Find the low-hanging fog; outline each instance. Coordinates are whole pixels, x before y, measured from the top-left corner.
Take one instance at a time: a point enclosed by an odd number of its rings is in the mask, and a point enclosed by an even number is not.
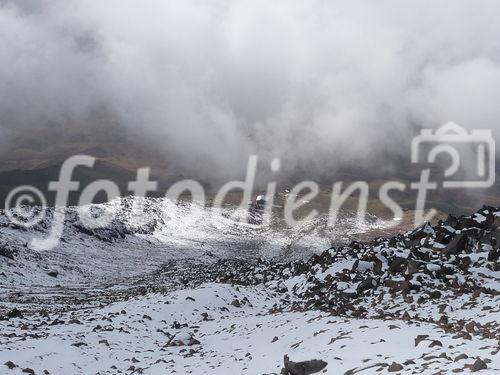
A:
[[[265,160],[280,156],[286,173],[293,174],[302,171],[319,175],[346,165],[390,166],[391,154],[410,159],[410,138],[422,127],[436,128],[445,122],[454,121],[467,128],[489,128],[500,131],[500,2],[484,0],[479,7],[474,1],[263,1],[255,0],[175,1],[131,0],[75,1],[0,0],[0,156],[4,157],[21,145],[24,138],[62,123],[65,132],[92,136],[97,128],[117,123],[113,132],[124,131],[165,156],[177,168],[204,178],[224,178],[240,175],[249,154],[257,154]],[[48,141],[51,148],[58,148],[56,137]],[[105,121],[95,113],[105,113],[112,121]]]

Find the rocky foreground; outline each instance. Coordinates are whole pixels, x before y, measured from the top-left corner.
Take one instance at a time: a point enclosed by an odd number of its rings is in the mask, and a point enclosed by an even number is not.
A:
[[[333,247],[309,259],[283,263],[226,258],[207,263],[201,259],[183,259],[165,263],[161,268],[130,280],[125,284],[74,290],[61,288],[31,297],[25,293],[5,293],[1,300],[3,315],[0,326],[0,373],[73,374],[279,374],[302,375],[316,372],[330,374],[441,374],[479,372],[486,374],[500,373],[500,209],[485,207],[473,215],[456,218],[451,216],[431,228],[429,224],[392,238],[380,238],[370,242]]]

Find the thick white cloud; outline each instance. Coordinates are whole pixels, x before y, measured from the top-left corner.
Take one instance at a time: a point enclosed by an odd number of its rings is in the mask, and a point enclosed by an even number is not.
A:
[[[84,125],[95,108],[104,108],[124,126],[134,129],[183,168],[202,174],[230,175],[244,165],[247,155],[255,153],[267,158],[280,156],[289,170],[301,168],[321,173],[348,162],[371,163],[386,151],[409,155],[409,140],[416,127],[435,127],[452,120],[466,127],[499,129],[500,107],[497,103],[500,93],[500,25],[497,21],[500,5],[498,1],[331,1],[198,1],[122,0],[90,1],[63,0],[46,2],[44,6],[34,1],[3,1],[0,8],[0,124],[2,139],[52,122]]]

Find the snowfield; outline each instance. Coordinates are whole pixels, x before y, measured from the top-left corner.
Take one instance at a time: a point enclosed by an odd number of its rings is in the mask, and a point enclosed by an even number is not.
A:
[[[174,220],[164,220],[154,199],[146,206],[153,223],[124,226],[129,211],[125,210],[109,228],[87,231],[80,228],[76,212],[69,213],[62,242],[55,250],[37,254],[26,245],[31,237],[47,234],[48,222],[28,231],[10,224],[4,216],[0,214],[0,374],[269,374],[305,375],[312,372],[297,372],[293,364],[284,364],[285,354],[295,363],[316,359],[328,362],[323,374],[403,374],[500,373],[500,252],[496,238],[500,238],[500,211],[487,206],[472,216],[458,218],[450,217],[433,228],[428,225],[392,238],[334,246],[319,221],[316,228],[293,232],[272,226],[249,230],[225,221],[192,225],[183,221],[184,207],[179,207]],[[111,202],[121,207],[128,202]]]
[[[150,294],[127,301],[114,303],[102,308],[77,310],[55,316],[33,317],[27,325],[24,319],[14,319],[1,325],[3,336],[12,337],[7,350],[5,341],[0,356],[2,363],[12,360],[18,367],[12,373],[21,373],[22,368],[37,369],[37,373],[47,368],[51,374],[98,374],[133,373],[156,374],[278,374],[283,363],[283,354],[288,353],[295,361],[322,358],[329,362],[325,374],[345,374],[348,370],[376,365],[362,373],[375,373],[377,369],[393,362],[405,364],[405,372],[417,371],[424,374],[447,373],[473,363],[475,357],[483,357],[487,351],[484,347],[494,348],[498,343],[494,340],[473,339],[466,342],[428,323],[367,319],[347,319],[316,311],[272,313],[268,311],[281,299],[263,287],[235,287],[218,284],[207,284],[198,288],[162,294]],[[426,339],[415,347],[415,337],[427,335]],[[234,306],[234,300],[245,301],[238,307]],[[175,340],[182,340],[185,345],[175,346]],[[23,330],[35,337],[23,336]],[[195,344],[188,344],[191,339],[197,340]],[[499,367],[498,359],[492,366]]]

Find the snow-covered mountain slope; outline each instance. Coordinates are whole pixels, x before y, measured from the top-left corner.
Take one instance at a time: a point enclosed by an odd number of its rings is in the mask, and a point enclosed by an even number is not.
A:
[[[347,375],[390,373],[401,374],[500,373],[500,209],[485,207],[473,215],[456,218],[452,216],[433,227],[427,225],[391,238],[379,238],[370,242],[331,246],[322,252],[313,240],[297,259],[282,257],[288,253],[274,242],[273,233],[289,240],[294,237],[272,226],[247,233],[240,227],[203,223],[190,229],[189,224],[162,223],[162,214],[154,224],[125,227],[126,218],[120,217],[107,229],[82,233],[75,212],[65,224],[65,241],[54,252],[54,267],[61,267],[68,276],[43,276],[49,257],[28,259],[33,253],[21,245],[33,232],[23,232],[11,227],[2,228],[5,275],[12,284],[3,284],[0,304],[0,373],[94,374],[274,374],[297,375],[297,366],[307,366],[302,361],[317,359],[328,362],[322,373]],[[196,240],[188,234],[195,233],[206,240],[204,245],[193,246]],[[83,261],[89,253],[93,255],[85,264],[74,264],[68,268],[72,261]],[[105,275],[95,281],[76,284],[98,274]],[[28,260],[34,263],[26,268],[13,266]],[[244,238],[254,252],[245,253]],[[71,256],[69,243],[80,250]],[[176,253],[184,245],[187,253]],[[292,362],[283,362],[286,354]],[[33,272],[20,275],[19,270]],[[146,256],[153,249],[156,255]],[[155,211],[148,207],[152,218]]]
[[[165,199],[152,199],[140,200],[143,214],[135,214],[133,197],[112,200],[109,204],[92,206],[93,211],[113,212],[116,218],[106,228],[89,230],[81,223],[78,208],[67,208],[62,239],[57,248],[41,253],[29,248],[30,241],[34,238],[46,238],[52,225],[53,210],[49,208],[46,218],[34,228],[25,229],[13,224],[0,209],[0,248],[6,256],[0,256],[0,285],[15,288],[59,285],[73,287],[79,284],[84,285],[116,284],[121,279],[147,274],[168,260],[194,258],[211,262],[221,258],[257,259],[261,257],[271,259],[300,259],[322,251],[331,246],[331,240],[341,241],[347,233],[364,231],[386,225],[383,221],[372,219],[362,228],[356,228],[355,220],[348,218],[341,219],[334,229],[327,228],[326,218],[319,218],[299,227],[287,228],[276,218],[268,225],[257,226],[245,224],[227,216],[234,211],[228,209],[213,215],[210,210],[194,205],[175,204]]]
[[[0,353],[0,362],[16,366],[5,374],[22,374],[23,369],[32,369],[38,374],[45,370],[53,374],[214,374],[246,374],[250,375],[279,374],[285,352],[295,361],[320,358],[328,362],[325,374],[353,374],[352,370],[368,367],[362,374],[374,374],[401,366],[405,373],[442,374],[474,365],[477,357],[482,358],[491,371],[500,371],[500,360],[490,353],[497,345],[496,339],[474,336],[466,341],[456,334],[429,322],[406,320],[349,319],[318,311],[288,312],[276,313],[270,311],[280,297],[263,286],[251,287],[238,287],[220,284],[207,284],[199,288],[182,290],[165,294],[152,294],[90,310],[77,310],[58,315],[39,315],[30,319],[14,318],[7,322],[0,322],[3,338]],[[6,336],[11,343],[6,344]]]

